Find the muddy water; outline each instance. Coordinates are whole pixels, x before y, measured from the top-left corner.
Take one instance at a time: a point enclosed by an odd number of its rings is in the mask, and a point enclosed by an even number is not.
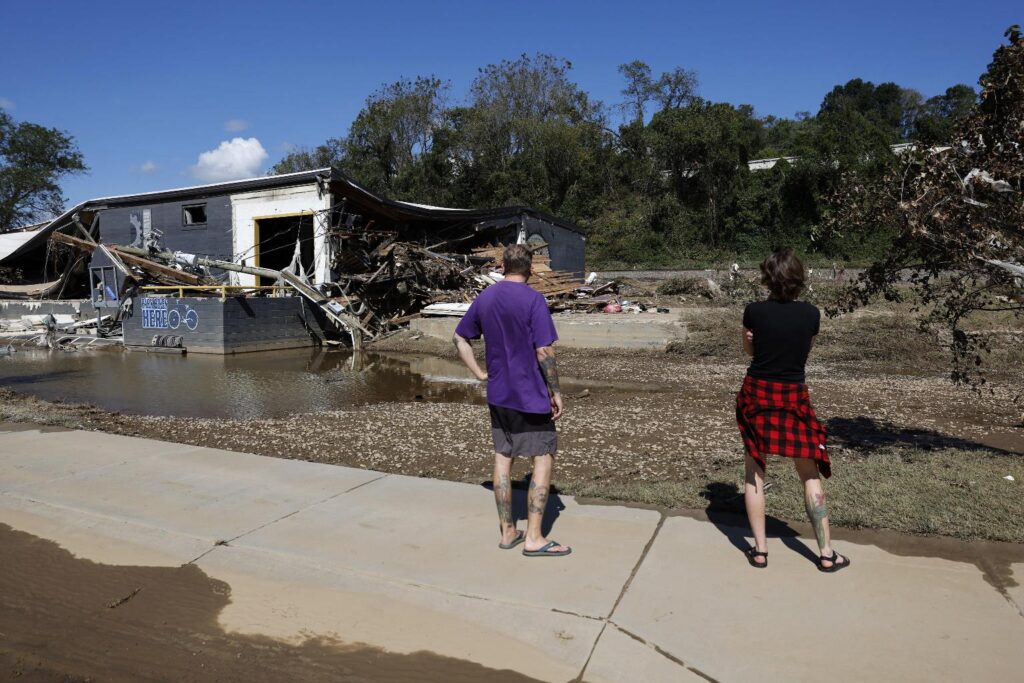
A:
[[[46,400],[93,404],[109,410],[133,414],[197,417],[262,418],[337,409],[370,403],[426,401],[485,403],[484,389],[459,362],[427,355],[360,353],[303,349],[299,350],[229,356],[177,355],[114,351],[64,351],[22,350],[0,360],[0,386]],[[581,391],[596,384],[564,378],[563,389],[569,393]],[[600,386],[639,391],[659,390],[658,386],[614,384]]]

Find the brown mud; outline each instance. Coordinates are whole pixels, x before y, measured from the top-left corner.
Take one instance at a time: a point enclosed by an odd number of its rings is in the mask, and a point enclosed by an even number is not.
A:
[[[382,682],[475,682],[524,683],[535,680],[511,671],[501,671],[427,652],[396,654],[357,644],[345,644],[322,638],[310,638],[297,646],[265,637],[227,633],[218,625],[218,615],[231,601],[231,586],[211,578],[193,564],[173,568],[105,565],[74,557],[54,543],[0,524],[0,546],[3,550],[3,569],[0,573],[0,679],[45,683],[55,682],[234,681],[249,683],[279,683],[283,681]]]

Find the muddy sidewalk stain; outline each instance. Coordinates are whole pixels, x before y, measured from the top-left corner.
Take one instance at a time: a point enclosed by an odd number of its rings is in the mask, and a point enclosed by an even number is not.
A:
[[[0,524],[0,544],[5,559],[0,577],[0,666],[22,680],[101,681],[165,681],[206,680],[278,683],[282,681],[414,682],[423,681],[526,683],[536,679],[426,652],[396,654],[357,644],[343,644],[324,637],[312,637],[297,645],[264,637],[226,633],[218,624],[218,616],[231,600],[231,587],[190,564],[172,568],[104,565],[76,558],[54,543]]]

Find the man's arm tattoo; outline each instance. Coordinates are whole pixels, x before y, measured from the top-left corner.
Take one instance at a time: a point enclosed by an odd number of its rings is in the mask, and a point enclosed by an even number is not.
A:
[[[554,353],[549,351],[545,351],[541,353],[542,357],[538,362],[545,380],[552,394],[561,393],[557,368]]]

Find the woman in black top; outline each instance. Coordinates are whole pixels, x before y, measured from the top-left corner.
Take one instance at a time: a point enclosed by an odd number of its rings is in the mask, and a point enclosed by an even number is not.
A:
[[[811,304],[795,300],[804,287],[804,266],[790,249],[775,252],[761,263],[762,282],[770,291],[769,299],[747,305],[743,318],[743,345],[752,360],[737,399],[736,416],[746,449],[745,505],[756,545],[746,552],[750,564],[759,568],[767,567],[764,482],[765,456],[771,454],[792,458],[805,489],[805,508],[816,533],[819,548],[818,569],[824,572],[835,572],[850,565],[850,560],[831,549],[826,502],[820,476],[829,477],[831,472],[824,431],[811,406],[805,380],[805,364],[820,324],[820,312]]]

